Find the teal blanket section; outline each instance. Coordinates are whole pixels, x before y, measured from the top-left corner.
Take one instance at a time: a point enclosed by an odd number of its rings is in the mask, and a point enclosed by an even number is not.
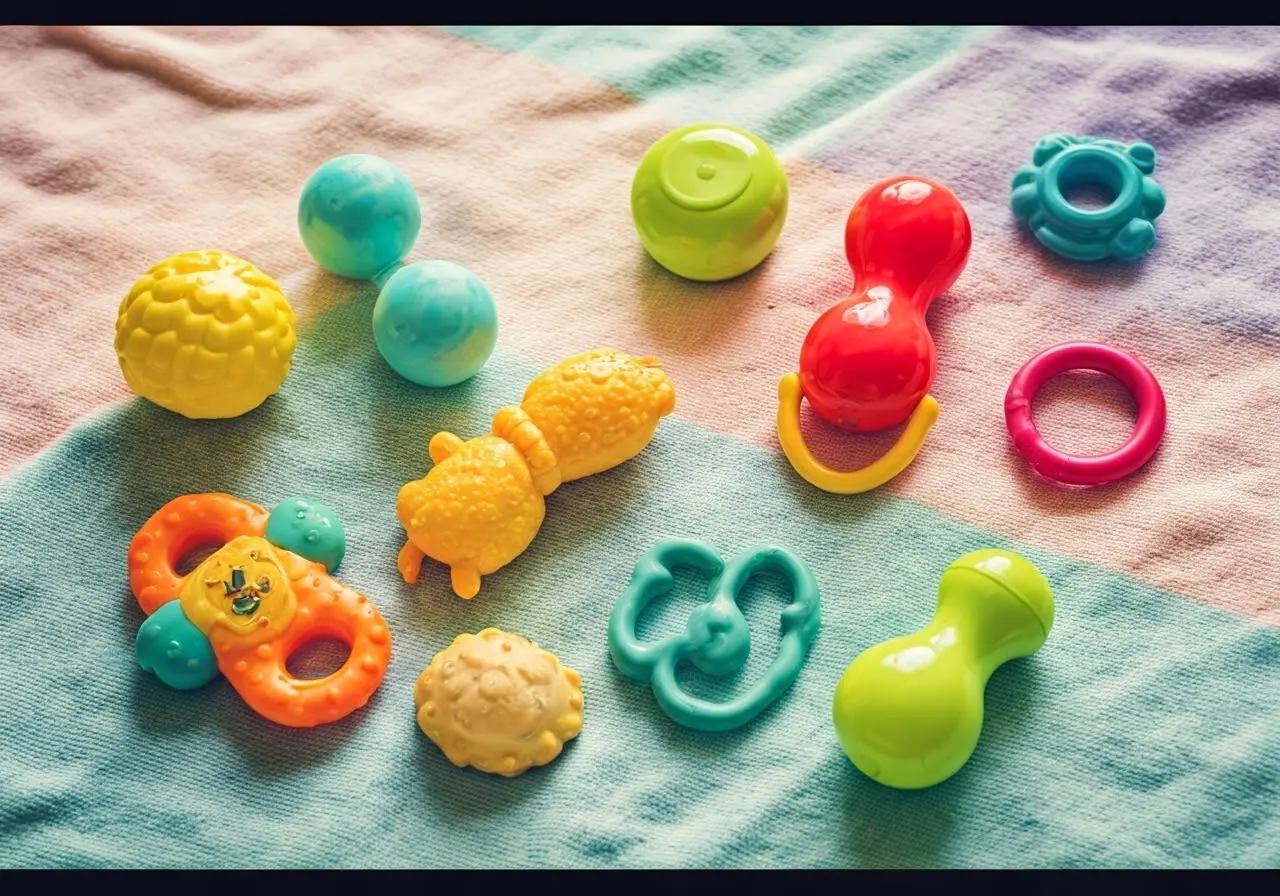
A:
[[[899,498],[827,496],[799,481],[782,457],[668,417],[642,455],[619,468],[563,486],[549,498],[546,524],[527,553],[491,577],[469,603],[451,594],[445,569],[429,561],[417,586],[403,584],[394,567],[403,536],[393,514],[398,486],[427,471],[427,441],[440,428],[468,437],[485,433],[495,409],[518,400],[537,367],[502,351],[468,384],[435,392],[399,380],[377,356],[370,333],[371,289],[308,326],[283,393],[238,421],[194,423],[136,400],[89,419],[0,487],[0,682],[0,867],[574,867],[1274,867],[1280,864],[1280,634],[1113,573],[1031,550]],[[375,600],[393,630],[392,661],[385,683],[367,707],[337,724],[307,731],[278,727],[253,714],[222,678],[196,692],[170,691],[135,665],[132,642],[143,617],[127,588],[126,553],[131,536],[160,505],[179,494],[220,489],[268,507],[294,494],[313,495],[335,508],[348,529],[348,553],[339,577]],[[736,732],[707,735],[679,728],[660,712],[648,687],[621,678],[607,655],[606,622],[640,554],[666,537],[698,537],[727,557],[764,542],[786,547],[811,566],[823,590],[823,627],[796,684],[756,720]],[[842,756],[829,717],[835,683],[858,651],[928,621],[940,573],[953,557],[983,546],[1011,546],[1037,563],[1056,589],[1058,622],[1041,652],[998,669],[988,686],[985,728],[975,756],[955,777],[931,790],[899,793],[867,780]],[[453,767],[416,726],[411,688],[418,674],[456,635],[488,626],[524,634],[582,673],[586,698],[584,730],[553,763],[511,780]],[[715,682],[685,672],[691,692],[720,699],[741,689],[771,661],[787,596],[767,577],[749,587],[743,602],[754,633],[750,664],[737,680]],[[678,633],[705,584],[685,576],[674,595],[642,619],[642,638]]]
[[[776,149],[831,122],[919,72],[964,49],[990,32],[991,28],[968,26],[709,26],[654,25],[629,27],[601,26],[452,26],[447,31],[506,52],[519,52],[610,85],[689,123],[701,120],[725,120],[755,131]]]

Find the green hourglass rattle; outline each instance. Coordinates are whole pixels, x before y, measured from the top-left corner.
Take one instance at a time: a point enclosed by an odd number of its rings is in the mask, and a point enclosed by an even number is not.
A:
[[[951,563],[939,581],[937,607],[932,621],[918,632],[881,643],[860,654],[845,671],[834,693],[833,718],[840,746],[859,770],[882,784],[901,789],[922,789],[946,781],[966,763],[977,746],[983,723],[985,686],[993,671],[1007,661],[1032,654],[1043,645],[1054,621],[1054,601],[1048,581],[1029,561],[1013,553],[991,549],[968,553]]]

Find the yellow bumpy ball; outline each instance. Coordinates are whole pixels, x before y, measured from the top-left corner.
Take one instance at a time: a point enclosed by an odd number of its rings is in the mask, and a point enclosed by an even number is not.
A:
[[[502,408],[494,418],[492,435],[465,441],[448,432],[437,433],[428,446],[434,467],[424,478],[404,485],[397,496],[397,516],[408,535],[397,566],[406,582],[415,582],[426,556],[450,566],[454,592],[467,600],[479,592],[481,577],[496,571],[524,552],[538,532],[545,514],[544,498],[564,482],[606,470],[634,457],[650,442],[660,419],[673,411],[676,392],[657,359],[601,349],[571,357],[537,377],[527,389],[521,405]]]
[[[489,627],[478,634],[460,634],[449,647],[437,654],[415,683],[414,696],[418,725],[454,765],[514,777],[534,766],[546,765],[560,755],[564,744],[578,735],[582,727],[583,694],[579,674],[561,665],[557,657],[520,636]]]
[[[194,419],[232,418],[247,413],[279,390],[290,368],[296,344],[295,317],[278,284],[251,263],[216,249],[179,253],[153,266],[137,281],[121,303],[116,326],[115,346],[124,377],[133,392],[167,409]]]

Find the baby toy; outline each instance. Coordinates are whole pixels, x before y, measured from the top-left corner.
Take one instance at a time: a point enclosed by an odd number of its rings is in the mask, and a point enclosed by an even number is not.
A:
[[[953,562],[940,577],[936,614],[927,626],[914,634],[889,640],[862,653],[848,667],[834,691],[833,718],[841,748],[860,771],[883,784],[904,790],[931,787],[954,775],[975,751],[983,725],[985,684],[995,669],[1009,660],[1029,655],[1043,646],[1054,620],[1054,602],[1049,584],[1031,563],[1014,553],[988,549],[967,553]]]
[[[631,201],[633,220],[646,251],[666,269],[679,276],[696,281],[719,281],[736,277],[758,266],[774,249],[787,217],[789,193],[785,171],[769,147],[757,136],[739,128],[718,124],[697,124],[675,130],[653,144],[641,160],[632,182]]]
[[[381,289],[373,311],[374,340],[380,353],[397,374],[423,387],[453,386],[475,375],[491,355],[497,340],[497,312],[490,291],[474,273],[449,261],[431,260],[405,265],[404,260],[416,241],[422,220],[417,196],[405,175],[391,163],[374,155],[359,154],[336,157],[316,170],[303,188],[297,216],[302,239],[311,256],[325,269],[340,276],[371,280]]]
[[[439,432],[429,441],[429,455],[435,465],[426,476],[400,488],[396,513],[408,536],[397,563],[405,582],[415,583],[425,556],[450,566],[453,590],[467,600],[479,592],[481,577],[497,571],[524,551],[538,532],[545,514],[544,499],[563,483],[607,470],[634,457],[649,443],[661,418],[673,411],[675,390],[655,357],[634,358],[611,349],[598,349],[568,358],[532,380],[520,405],[501,408],[493,419],[492,434],[464,441],[452,433]]]
[[[1162,189],[1151,177],[1157,157],[1153,146],[1139,141],[1127,146],[1114,140],[1054,134],[1042,138],[1035,147],[1032,164],[1019,168],[1012,181],[1011,209],[1018,220],[1027,222],[1038,241],[1055,253],[1075,261],[1090,261],[1113,257],[1128,261],[1136,260],[1153,248],[1156,236],[1153,221],[1164,211],[1166,198]],[[1069,192],[1087,184],[1103,187],[1111,193],[1112,201],[1104,209],[1077,208],[1066,198]]]
[[[290,368],[296,344],[295,316],[277,283],[249,262],[223,251],[203,250],[176,254],[154,265],[136,282],[120,304],[116,325],[115,348],[125,381],[133,392],[171,411],[193,419],[232,418],[249,412],[279,390]]]
[[[664,540],[642,556],[636,564],[630,584],[614,608],[609,625],[609,650],[616,667],[627,677],[651,685],[659,707],[676,723],[701,731],[729,731],[750,722],[778,698],[795,680],[820,627],[820,591],[813,573],[791,553],[777,547],[759,547],[741,553],[726,564],[713,549],[695,540]],[[688,660],[707,675],[729,676],[745,668],[751,645],[750,628],[736,602],[750,577],[764,571],[778,572],[789,581],[795,600],[781,613],[782,636],[778,654],[767,674],[736,699],[719,703],[693,697],[680,687],[674,674],[679,661]],[[636,635],[636,621],[646,605],[673,587],[672,569],[680,567],[690,568],[712,578],[707,591],[708,601],[693,611],[683,633],[657,643],[641,642]]]
[[[935,346],[924,321],[930,303],[954,283],[966,265],[971,245],[970,221],[958,199],[943,186],[920,177],[896,176],[873,185],[855,203],[848,218],[845,235],[846,254],[853,271],[855,292],[820,316],[806,335],[800,354],[800,374],[785,374],[779,385],[778,435],[783,451],[795,470],[813,486],[837,494],[860,493],[882,485],[910,465],[938,414],[937,401],[928,393],[936,372]],[[886,429],[911,419],[894,446],[881,458],[860,471],[838,472],[820,463],[806,447],[800,429],[800,405],[803,397],[825,421],[852,432]]]
[[[270,514],[263,508],[220,492],[180,496],[159,509],[136,534],[129,549],[130,587],[147,617],[138,631],[135,647],[138,663],[170,687],[186,690],[202,687],[221,672],[253,710],[274,722],[291,727],[311,727],[339,720],[364,705],[383,679],[390,656],[390,632],[371,601],[332,578],[321,558],[342,555],[341,533],[310,539],[333,514],[318,503],[292,498]],[[297,679],[286,670],[287,659],[308,641],[333,636],[350,644],[350,656],[339,670],[321,679]],[[189,574],[176,572],[181,560],[203,546],[218,548]],[[285,543],[273,542],[273,534],[284,529]]]
[[[583,694],[579,674],[560,664],[557,657],[520,636],[489,627],[477,634],[460,634],[448,648],[437,653],[414,685],[414,699],[419,727],[456,767],[472,766],[481,771],[512,778],[533,767],[545,765],[559,756],[566,742],[576,737],[582,729]]]
[[[1105,485],[1132,474],[1153,457],[1165,432],[1167,411],[1164,394],[1152,372],[1130,353],[1107,345],[1084,343],[1067,343],[1048,349],[1028,361],[1013,378],[1005,398],[1006,423],[1014,446],[1040,476],[1059,485],[1077,487]],[[1091,370],[1108,374],[1122,383],[1134,398],[1138,408],[1138,418],[1134,431],[1123,446],[1107,454],[1092,456],[1071,456],[1058,451],[1047,444],[1032,420],[1032,402],[1043,384],[1052,377],[1071,370]]]
[[[336,573],[345,555],[345,530],[337,514],[320,502],[309,498],[292,498],[283,502],[271,511],[264,536],[275,545],[326,567],[330,573]]]

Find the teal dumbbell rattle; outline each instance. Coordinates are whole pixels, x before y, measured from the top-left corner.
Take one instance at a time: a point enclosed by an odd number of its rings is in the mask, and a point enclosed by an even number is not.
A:
[[[900,789],[922,789],[946,781],[966,763],[978,744],[983,722],[985,685],[994,670],[1007,661],[1032,654],[1043,645],[1054,621],[1054,601],[1048,581],[1029,561],[1011,552],[991,549],[967,553],[953,562],[940,577],[936,612],[930,623],[918,632],[881,643],[860,654],[845,671],[836,688],[832,715],[839,742],[857,769],[883,784]]]
[[[439,259],[405,265],[404,260],[415,243],[422,222],[418,197],[404,173],[387,160],[364,153],[332,158],[313,173],[304,186],[299,203],[298,221],[302,242],[319,265],[338,276],[372,280],[381,290],[373,312],[374,341],[387,363],[402,377],[424,387],[452,386],[474,376],[489,358],[497,342],[497,317],[493,297],[478,276],[460,265]]]

